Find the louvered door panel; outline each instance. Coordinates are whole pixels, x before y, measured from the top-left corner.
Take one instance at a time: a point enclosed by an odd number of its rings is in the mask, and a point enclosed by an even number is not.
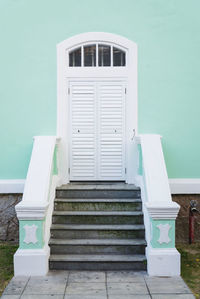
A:
[[[71,133],[70,166],[70,180],[96,180],[97,165],[96,162],[97,159],[96,154],[96,84],[93,82],[87,82],[81,83],[77,82],[72,82],[70,86],[70,100]]]
[[[125,87],[123,83],[106,82],[108,83],[98,83],[98,126],[99,130],[98,135],[98,165],[99,163],[98,171],[98,175],[100,180],[124,180],[125,176],[124,134],[124,129],[125,113],[124,109],[125,99]]]

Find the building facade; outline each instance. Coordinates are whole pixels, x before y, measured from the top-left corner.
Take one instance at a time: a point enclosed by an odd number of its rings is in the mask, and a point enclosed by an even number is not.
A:
[[[0,3],[1,52],[0,75],[2,84],[0,88],[1,106],[0,193],[19,193],[24,191],[23,201],[16,208],[20,224],[21,244],[15,259],[16,274],[43,274],[47,272],[49,253],[48,244],[55,188],[71,181],[95,181],[112,182],[121,181],[139,186],[142,191],[147,247],[146,255],[150,274],[180,274],[179,255],[174,246],[175,219],[178,212],[178,205],[172,203],[170,193],[200,193],[200,144],[198,136],[199,128],[200,64],[199,60],[200,42],[199,32],[200,24],[198,13],[200,4],[197,0],[189,1],[159,1],[155,0],[141,1],[89,1],[18,1],[4,1]],[[41,264],[41,271],[24,272],[20,270],[23,263],[30,263],[29,269],[34,268],[33,262]],[[161,271],[166,263],[174,264],[174,272]],[[162,265],[158,265],[159,258],[164,256]]]

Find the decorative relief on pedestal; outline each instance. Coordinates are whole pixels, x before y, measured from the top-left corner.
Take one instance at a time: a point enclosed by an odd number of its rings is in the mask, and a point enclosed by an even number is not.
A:
[[[20,249],[36,249],[43,248],[44,244],[44,221],[46,220],[20,220],[19,226],[20,240]]]
[[[172,240],[169,237],[169,230],[170,230],[172,226],[167,223],[165,224],[161,224],[157,225],[157,227],[160,231],[160,235],[158,240],[156,241],[159,242],[160,244],[164,243],[168,243],[167,244]]]
[[[153,248],[174,248],[175,246],[175,220],[171,219],[151,219],[150,233],[151,235],[151,244]]]
[[[27,224],[23,226],[23,227],[25,231],[25,237],[23,241],[24,243],[29,244],[31,243],[36,244],[38,241],[36,233],[38,228],[39,227],[34,224],[32,225],[27,225]]]

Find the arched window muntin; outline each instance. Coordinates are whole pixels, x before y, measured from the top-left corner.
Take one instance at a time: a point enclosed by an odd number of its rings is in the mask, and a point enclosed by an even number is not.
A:
[[[117,69],[115,68],[120,68],[126,69],[128,66],[128,50],[118,44],[102,41],[88,41],[90,42],[86,42],[74,45],[73,47],[66,49],[66,66],[70,69],[92,69],[90,68],[99,69],[112,68]],[[93,63],[91,64],[86,62],[85,57],[86,59],[86,51],[89,51],[89,47],[90,47],[93,46],[96,48],[95,55],[93,55]],[[74,65],[70,61],[70,55],[76,51],[78,51],[79,49],[80,55],[80,60],[79,65]],[[102,50],[106,50],[107,47],[107,57],[110,48],[110,63],[108,62],[109,58],[105,63],[101,61],[102,57],[103,56],[99,55]],[[122,59],[121,64],[117,64],[115,59],[114,56],[114,52],[116,58],[116,51],[120,51],[124,57]],[[118,59],[119,61],[119,56]]]

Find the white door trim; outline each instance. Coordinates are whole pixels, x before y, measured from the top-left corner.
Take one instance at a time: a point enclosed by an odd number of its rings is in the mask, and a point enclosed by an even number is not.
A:
[[[84,33],[70,38],[62,42],[57,45],[57,136],[61,137],[58,166],[61,185],[69,182],[69,133],[69,110],[68,87],[68,81],[73,80],[84,78],[97,78],[101,79],[118,78],[124,78],[127,82],[126,107],[126,183],[135,183],[134,177],[133,166],[134,161],[133,144],[132,138],[134,133],[137,134],[138,124],[138,115],[137,111],[138,107],[137,102],[137,44],[123,37],[114,34],[99,32],[92,32],[88,33]],[[79,78],[77,76],[77,68],[68,68],[68,51],[75,47],[84,43],[91,43],[93,42],[102,42],[109,43],[121,47],[126,50],[127,60],[126,58],[127,63],[126,67],[114,68],[116,67],[110,68],[106,67],[96,70],[93,68],[79,68]]]

